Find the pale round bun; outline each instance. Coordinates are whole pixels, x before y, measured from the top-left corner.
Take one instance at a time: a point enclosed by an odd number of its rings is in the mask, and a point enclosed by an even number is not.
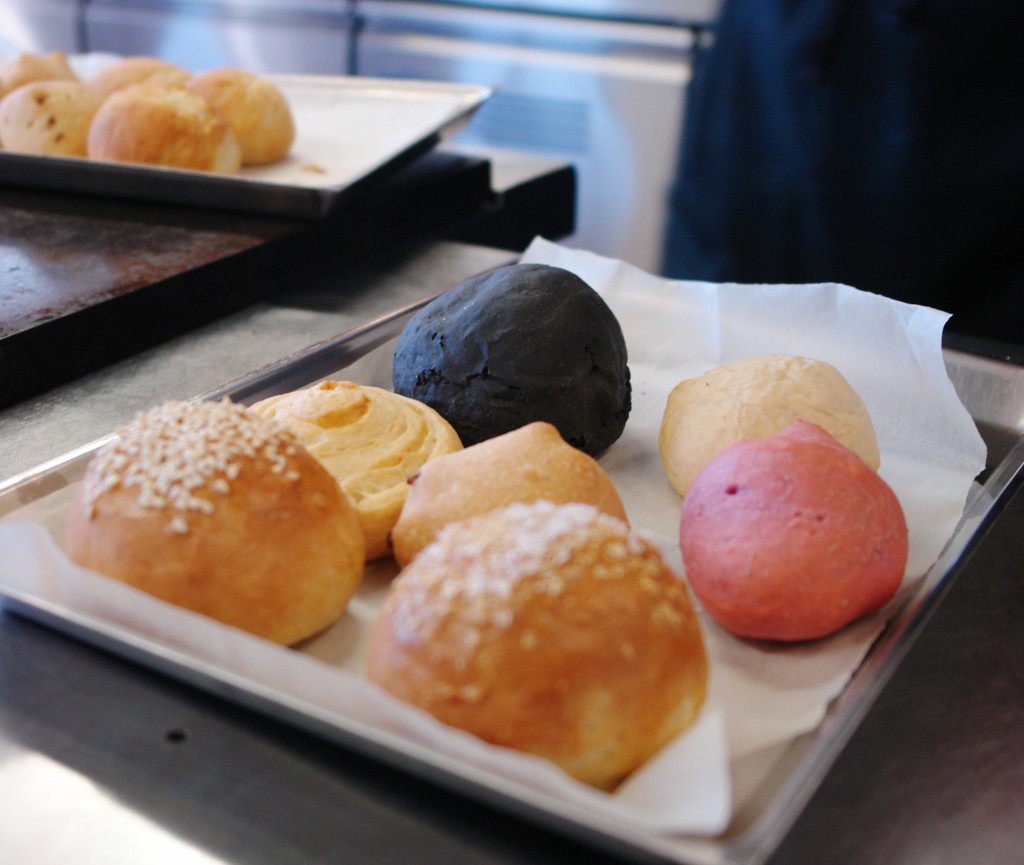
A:
[[[64,53],[57,51],[43,55],[28,53],[22,53],[11,58],[0,64],[0,96],[13,91],[26,84],[38,81],[60,80],[75,81],[79,79],[70,66]]]
[[[87,153],[87,141],[90,124],[100,104],[100,98],[83,83],[76,81],[54,81],[27,83],[0,100],[0,144],[7,151],[28,154],[86,157]]]
[[[363,529],[368,561],[391,553],[389,537],[409,491],[408,479],[435,457],[460,450],[462,445],[451,426],[436,412],[424,404],[380,388],[343,381],[325,381],[306,389],[268,398],[253,405],[252,410],[273,419],[295,433],[310,451],[338,481],[356,508]]]
[[[198,74],[187,81],[186,86],[203,97],[224,116],[240,141],[243,165],[260,165],[275,162],[287,154],[295,138],[295,125],[288,101],[277,86],[265,78],[246,71],[230,68],[219,68]]]
[[[364,563],[362,536],[354,510],[334,479],[291,434],[266,419],[225,401],[193,404],[170,402],[142,415],[94,457],[69,514],[65,546],[71,560],[163,599],[281,644],[293,644],[322,631],[342,615],[362,578]]]
[[[183,86],[192,75],[189,71],[171,62],[148,56],[134,56],[119,59],[99,70],[88,81],[89,86],[104,98],[123,88],[138,84],[154,84],[176,87]]]
[[[798,417],[818,425],[859,455],[875,471],[880,467],[880,456],[873,424],[864,402],[835,367],[823,361],[781,354],[768,354],[746,358],[715,368],[703,375],[680,382],[669,394],[658,439],[663,466],[674,489],[683,497],[701,468],[732,442],[775,435]]]
[[[852,452],[819,427],[798,419],[783,431],[769,438],[737,442],[718,455],[699,473],[683,503],[680,525],[680,547],[690,586],[709,615],[728,630],[742,637],[788,641],[807,640],[826,636],[889,602],[901,583],[907,563],[908,529],[898,498],[881,477]]]
[[[91,159],[134,163],[229,174],[236,173],[241,166],[241,151],[236,137],[226,121],[200,96],[186,89],[140,84],[120,89],[105,100],[94,117],[88,136],[88,154]]]
[[[565,442],[555,426],[546,422],[534,422],[514,431],[490,439],[429,463],[411,480],[411,488],[391,536],[395,559],[403,566],[409,563],[419,551],[432,541],[444,525],[516,502],[531,502],[542,499],[559,504],[573,502],[587,503],[610,515],[626,521],[625,510],[613,482],[594,458]]]
[[[516,504],[450,525],[394,580],[367,644],[366,675],[393,695],[489,742],[548,758],[580,781],[605,789],[612,788],[694,721],[705,698],[708,668],[700,626],[684,582],[666,566],[656,548],[621,522],[585,504]]]

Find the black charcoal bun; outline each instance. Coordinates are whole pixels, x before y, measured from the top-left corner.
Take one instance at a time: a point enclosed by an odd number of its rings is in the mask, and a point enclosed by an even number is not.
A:
[[[398,341],[394,358],[393,384],[396,392],[429,404],[452,425],[466,447],[537,420],[554,424],[567,442],[595,457],[620,437],[631,409],[631,390],[626,347],[620,324],[602,298],[584,280],[564,269],[538,264],[513,264],[467,280],[426,305],[408,323]]]

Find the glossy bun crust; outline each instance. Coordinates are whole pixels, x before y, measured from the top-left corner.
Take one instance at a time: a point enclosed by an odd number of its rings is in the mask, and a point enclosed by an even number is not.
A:
[[[563,269],[539,264],[516,264],[497,269],[461,283],[420,310],[406,325],[395,350],[393,379],[395,391],[430,404],[450,422],[466,447],[539,420],[552,423],[568,443],[592,455],[600,454],[621,435],[632,405],[626,346],[619,323],[603,299],[580,278]]]
[[[889,602],[902,582],[908,555],[908,528],[897,497],[883,479],[861,459],[818,426],[799,420],[772,437],[735,443],[718,455],[699,473],[683,503],[680,525],[680,548],[690,585],[708,614],[729,631],[743,637],[788,641],[806,640],[826,636]]]
[[[368,641],[367,675],[391,693],[489,742],[546,757],[578,779],[601,788],[612,788],[694,720],[704,700],[708,667],[700,627],[683,581],[667,568],[657,550],[619,521],[586,505],[515,504],[450,526],[395,579]]]
[[[490,439],[455,453],[432,460],[410,479],[410,488],[391,537],[394,555],[399,565],[407,565],[419,551],[433,540],[443,525],[517,502],[525,503],[542,500],[558,503],[578,502],[593,505],[600,511],[626,521],[626,512],[613,482],[595,459],[566,443],[552,424],[535,422],[517,430]]]
[[[362,578],[364,562],[362,534],[354,510],[331,475],[290,434],[265,419],[228,402],[191,404],[170,402],[141,416],[93,459],[68,517],[65,549],[73,561],[168,601],[282,644],[292,644],[322,631],[341,615]]]

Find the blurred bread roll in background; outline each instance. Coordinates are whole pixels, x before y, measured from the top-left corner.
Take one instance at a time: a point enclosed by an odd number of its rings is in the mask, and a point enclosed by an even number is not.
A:
[[[424,466],[413,479],[404,506],[392,533],[392,544],[396,561],[404,567],[431,541],[446,524],[517,502],[533,502],[541,499],[556,503],[578,502],[593,505],[601,511],[626,521],[626,512],[612,480],[593,457],[567,443],[554,425],[546,422],[534,422],[511,432],[491,438],[453,454],[439,457]]]
[[[187,89],[149,84],[136,84],[119,90],[104,100],[94,118],[88,135],[88,157],[100,160],[135,163],[228,174],[236,173],[241,166],[241,149],[234,133],[224,118],[199,95]]]
[[[57,50],[44,55],[31,53],[21,53],[0,64],[0,97],[26,84],[38,81],[60,80],[75,81],[78,77],[70,66],[65,54]]]
[[[88,83],[103,99],[115,92],[131,85],[148,83],[170,86],[182,86],[192,76],[189,71],[173,63],[148,56],[134,56],[119,59],[106,66],[91,77]]]
[[[781,354],[751,356],[713,369],[703,375],[680,382],[668,396],[658,440],[663,466],[674,489],[684,497],[697,474],[717,454],[736,441],[764,438],[778,433],[798,418],[820,426],[876,470],[880,467],[880,456],[873,424],[863,400],[835,367],[821,360]]]
[[[0,144],[7,151],[29,154],[86,157],[90,124],[101,103],[100,97],[80,81],[54,80],[33,82],[16,89],[0,100]]]
[[[242,165],[259,165],[275,162],[287,154],[295,138],[295,128],[291,110],[286,98],[277,86],[265,78],[246,71],[230,68],[218,68],[192,76],[185,86],[203,97],[223,115],[236,134],[242,150]]]

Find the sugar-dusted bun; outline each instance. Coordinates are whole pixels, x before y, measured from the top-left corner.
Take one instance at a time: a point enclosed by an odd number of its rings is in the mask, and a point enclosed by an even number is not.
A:
[[[95,456],[69,513],[65,547],[72,560],[168,601],[282,644],[292,644],[322,631],[341,615],[362,578],[364,559],[362,536],[354,509],[330,474],[286,431],[264,418],[226,401],[193,404],[170,402],[143,414]]]
[[[22,53],[11,58],[0,64],[0,97],[26,84],[38,81],[60,80],[75,81],[79,79],[71,68],[63,52],[55,51],[44,55],[29,53]]]
[[[104,98],[121,89],[135,84],[155,84],[178,87],[183,86],[192,75],[189,71],[171,62],[148,56],[134,56],[119,59],[99,70],[88,82],[89,86]]]
[[[798,419],[780,433],[767,438],[736,442],[713,459],[698,475],[683,503],[680,525],[680,547],[689,582],[708,614],[729,631],[744,637],[787,641],[806,640],[828,635],[888,602],[900,586],[907,562],[908,532],[902,509],[892,489],[861,459],[818,426]]]
[[[230,68],[217,68],[194,76],[186,83],[187,87],[202,96],[225,117],[237,136],[242,149],[242,161],[244,165],[259,165],[275,162],[287,154],[295,138],[295,126],[289,103],[279,88],[268,79],[246,71]]]
[[[343,381],[326,381],[305,389],[268,398],[252,406],[252,410],[272,418],[295,433],[310,451],[336,478],[355,506],[363,529],[368,561],[391,553],[389,535],[401,511],[409,489],[408,479],[433,458],[460,450],[462,445],[451,426],[432,409],[424,404],[380,388]]]
[[[679,382],[668,397],[658,440],[663,465],[673,488],[684,497],[695,476],[708,461],[733,442],[775,435],[797,418],[819,425],[877,470],[881,462],[872,420],[863,401],[837,369],[823,361],[781,354],[768,354],[746,358],[715,368],[703,375]]]
[[[554,425],[544,422],[534,422],[514,431],[490,439],[429,463],[413,478],[408,496],[391,536],[395,559],[401,566],[407,565],[421,549],[431,542],[443,525],[516,502],[531,502],[542,499],[557,503],[579,502],[593,505],[602,512],[626,521],[626,513],[613,482],[595,459],[565,442]]]
[[[366,666],[368,677],[396,696],[489,742],[546,757],[578,780],[606,789],[618,783],[693,721],[704,701],[708,669],[701,630],[684,582],[667,567],[656,549],[621,522],[585,504],[517,504],[450,525],[396,578],[368,639]]]
[[[100,98],[82,82],[52,80],[26,84],[10,93],[0,101],[0,144],[7,151],[36,155],[86,156],[88,131],[92,120],[100,104]]]
[[[229,174],[236,173],[241,165],[241,151],[236,137],[224,118],[197,94],[183,88],[139,84],[120,89],[105,100],[94,117],[88,136],[88,156],[93,159],[144,164]]]

